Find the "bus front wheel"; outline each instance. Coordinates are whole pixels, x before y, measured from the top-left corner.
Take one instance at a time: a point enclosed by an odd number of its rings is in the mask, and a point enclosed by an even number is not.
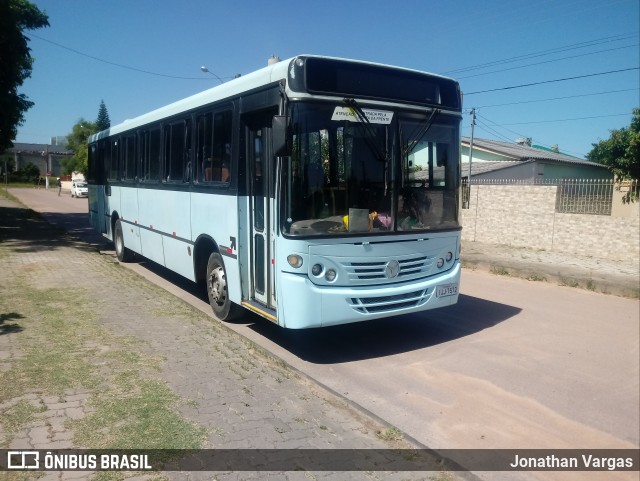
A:
[[[226,271],[221,255],[214,251],[210,256],[208,261],[207,268],[206,285],[209,302],[216,317],[223,321],[229,321],[235,319],[240,314],[240,308],[229,300]]]
[[[125,247],[123,235],[122,226],[120,219],[117,219],[115,223],[114,230],[114,244],[117,258],[121,262],[128,262],[132,260],[133,256],[131,251]]]

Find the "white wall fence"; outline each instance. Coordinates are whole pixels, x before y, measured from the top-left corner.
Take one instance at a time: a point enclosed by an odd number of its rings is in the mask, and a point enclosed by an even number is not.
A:
[[[630,194],[638,190],[638,181],[617,184],[609,180],[592,180],[528,182],[508,181],[476,182],[472,179],[471,186],[463,185],[462,238],[466,241],[475,241],[492,243],[623,260],[640,260],[640,201],[629,202]]]

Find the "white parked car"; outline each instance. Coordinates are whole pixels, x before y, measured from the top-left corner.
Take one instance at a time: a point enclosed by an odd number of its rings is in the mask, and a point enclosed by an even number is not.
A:
[[[71,194],[72,197],[88,197],[88,187],[86,182],[84,181],[73,181],[72,183]]]

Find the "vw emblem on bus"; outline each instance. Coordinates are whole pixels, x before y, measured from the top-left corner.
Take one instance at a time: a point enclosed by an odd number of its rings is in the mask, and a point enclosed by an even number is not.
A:
[[[398,261],[396,260],[392,260],[387,263],[385,267],[385,271],[384,271],[387,278],[391,279],[397,277],[400,271],[400,265]]]

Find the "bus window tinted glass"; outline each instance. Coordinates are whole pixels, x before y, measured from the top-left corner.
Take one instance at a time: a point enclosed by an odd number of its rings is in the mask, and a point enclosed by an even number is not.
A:
[[[190,154],[190,121],[183,121],[165,127],[165,155],[164,180],[167,182],[190,182],[190,164],[189,160]]]
[[[110,149],[110,158],[108,180],[119,180],[119,143],[117,139],[115,139],[110,141],[110,145],[106,148]]]
[[[457,180],[459,173],[459,147],[458,118],[428,109],[411,113],[373,108],[361,108],[369,122],[353,114],[343,105],[300,103],[292,105],[292,155],[284,160],[282,184],[285,189],[283,203],[283,232],[290,235],[311,236],[356,235],[365,232],[382,235],[391,232],[457,228]]]
[[[400,120],[402,163],[401,167],[402,177],[398,200],[398,230],[412,230],[424,228],[453,227],[457,226],[457,209],[456,204],[457,188],[456,181],[459,167],[458,158],[457,130],[454,125],[442,125],[442,119],[436,118],[434,123],[430,125],[427,119],[405,118]]]
[[[294,105],[293,122],[293,141],[292,154],[285,165],[283,184],[287,185],[288,193],[285,199],[284,231],[296,235],[344,235],[365,232],[386,233],[393,227],[393,202],[394,196],[392,147],[396,141],[395,122],[365,123],[345,119],[342,105]],[[392,119],[395,113],[387,111],[386,118]]]
[[[136,135],[131,135],[124,138],[123,155],[123,167],[124,179],[132,181],[136,179]]]
[[[232,129],[232,111],[214,113],[207,113],[197,117],[197,142],[196,146],[197,180],[204,183],[229,183],[231,175],[231,151]]]
[[[160,180],[160,129],[154,129],[154,130],[142,132],[140,136],[140,149],[142,181],[148,182]]]

